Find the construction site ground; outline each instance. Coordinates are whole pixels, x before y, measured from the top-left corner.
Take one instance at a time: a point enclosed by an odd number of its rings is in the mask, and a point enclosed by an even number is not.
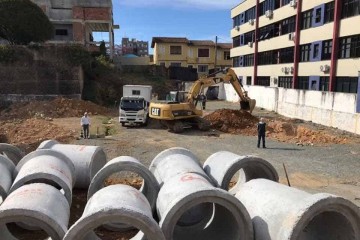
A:
[[[166,149],[173,147],[184,147],[194,152],[203,163],[212,154],[218,151],[230,151],[240,155],[254,155],[265,159],[271,163],[279,173],[281,183],[287,184],[283,164],[285,164],[288,173],[291,186],[313,193],[326,192],[342,196],[352,201],[360,207],[360,137],[340,130],[329,128],[304,121],[288,119],[273,112],[257,109],[252,114],[257,118],[251,119],[251,124],[245,124],[243,131],[236,131],[230,127],[213,129],[208,132],[202,132],[198,130],[188,130],[181,134],[175,134],[168,131],[156,122],[152,122],[146,127],[121,127],[117,120],[117,110],[97,112],[93,109],[87,109],[92,120],[91,131],[92,139],[79,139],[80,133],[80,123],[81,111],[76,112],[79,116],[65,117],[50,117],[38,115],[19,119],[14,115],[10,119],[4,117],[4,111],[0,117],[0,141],[10,143],[18,146],[27,152],[34,150],[39,143],[46,139],[57,139],[61,142],[76,144],[94,145],[102,147],[105,151],[109,160],[124,155],[135,157],[148,167],[157,154]],[[70,225],[80,217],[86,202],[86,191],[75,190]],[[267,134],[267,149],[257,148],[256,123],[259,117],[264,117],[269,127]],[[215,111],[221,109],[228,109],[239,110],[239,104],[219,101],[209,101],[204,115],[210,115]],[[106,236],[100,231],[99,235],[104,239],[128,239],[128,236],[116,234]],[[140,181],[129,178],[129,179],[114,180],[109,182],[127,182],[138,187]],[[228,122],[224,124],[232,124]]]

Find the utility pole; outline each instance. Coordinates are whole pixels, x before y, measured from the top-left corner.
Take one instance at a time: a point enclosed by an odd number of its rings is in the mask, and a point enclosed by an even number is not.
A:
[[[218,40],[218,36],[216,36],[215,43],[215,54],[214,69],[215,73],[216,72],[217,64],[217,54]]]

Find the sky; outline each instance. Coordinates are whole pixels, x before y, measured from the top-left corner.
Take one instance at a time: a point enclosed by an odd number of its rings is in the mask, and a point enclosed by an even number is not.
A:
[[[152,37],[158,36],[163,37],[186,37],[192,40],[211,40],[215,41],[215,36],[219,36],[219,42],[231,42],[230,33],[232,26],[232,21],[230,15],[230,10],[235,6],[241,2],[241,0],[113,0],[114,23],[120,25],[120,30],[115,30],[115,43],[120,44],[123,37],[135,38],[139,40],[147,41],[151,44]],[[107,34],[103,33],[99,38],[107,39]]]

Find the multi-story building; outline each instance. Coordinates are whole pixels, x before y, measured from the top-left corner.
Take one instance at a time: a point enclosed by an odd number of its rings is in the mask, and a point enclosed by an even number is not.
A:
[[[68,0],[64,1],[54,0],[31,0],[42,8],[53,24],[55,29],[55,33],[53,39],[48,42],[55,43],[78,43],[88,47],[89,50],[98,49],[99,42],[94,41],[93,33],[98,32],[103,32],[109,35],[109,40],[106,44],[110,52],[110,56],[112,57],[114,53],[114,30],[120,27],[113,24],[113,15],[112,0],[104,0],[100,1],[96,0],[90,0],[86,1],[80,0]]]
[[[146,41],[139,41],[135,39],[123,38],[122,39],[122,55],[131,54],[132,54],[136,55],[140,57],[147,56],[149,55],[149,49],[148,42]]]
[[[210,69],[229,67],[233,64],[230,57],[230,50],[233,44],[225,43],[220,43],[216,44],[212,41],[206,40],[189,40],[186,38],[160,37],[153,37],[151,46],[154,50],[154,65],[162,65],[166,67],[172,66],[196,68],[199,74],[207,74]]]
[[[360,79],[360,0],[246,0],[231,10],[233,25],[231,32],[233,43],[231,54],[235,71],[245,84],[312,90],[352,93],[357,93]]]

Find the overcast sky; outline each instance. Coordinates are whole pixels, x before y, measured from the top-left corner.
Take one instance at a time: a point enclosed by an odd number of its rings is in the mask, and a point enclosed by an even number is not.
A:
[[[185,37],[196,40],[215,40],[215,36],[219,36],[219,42],[231,42],[230,33],[232,26],[232,21],[230,17],[230,10],[235,6],[241,2],[241,0],[113,0],[114,14],[114,23],[120,25],[120,30],[116,30],[115,35],[115,43],[120,45],[122,37],[134,38],[151,42],[152,37],[156,36]],[[98,38],[109,39],[106,33],[96,35]]]

